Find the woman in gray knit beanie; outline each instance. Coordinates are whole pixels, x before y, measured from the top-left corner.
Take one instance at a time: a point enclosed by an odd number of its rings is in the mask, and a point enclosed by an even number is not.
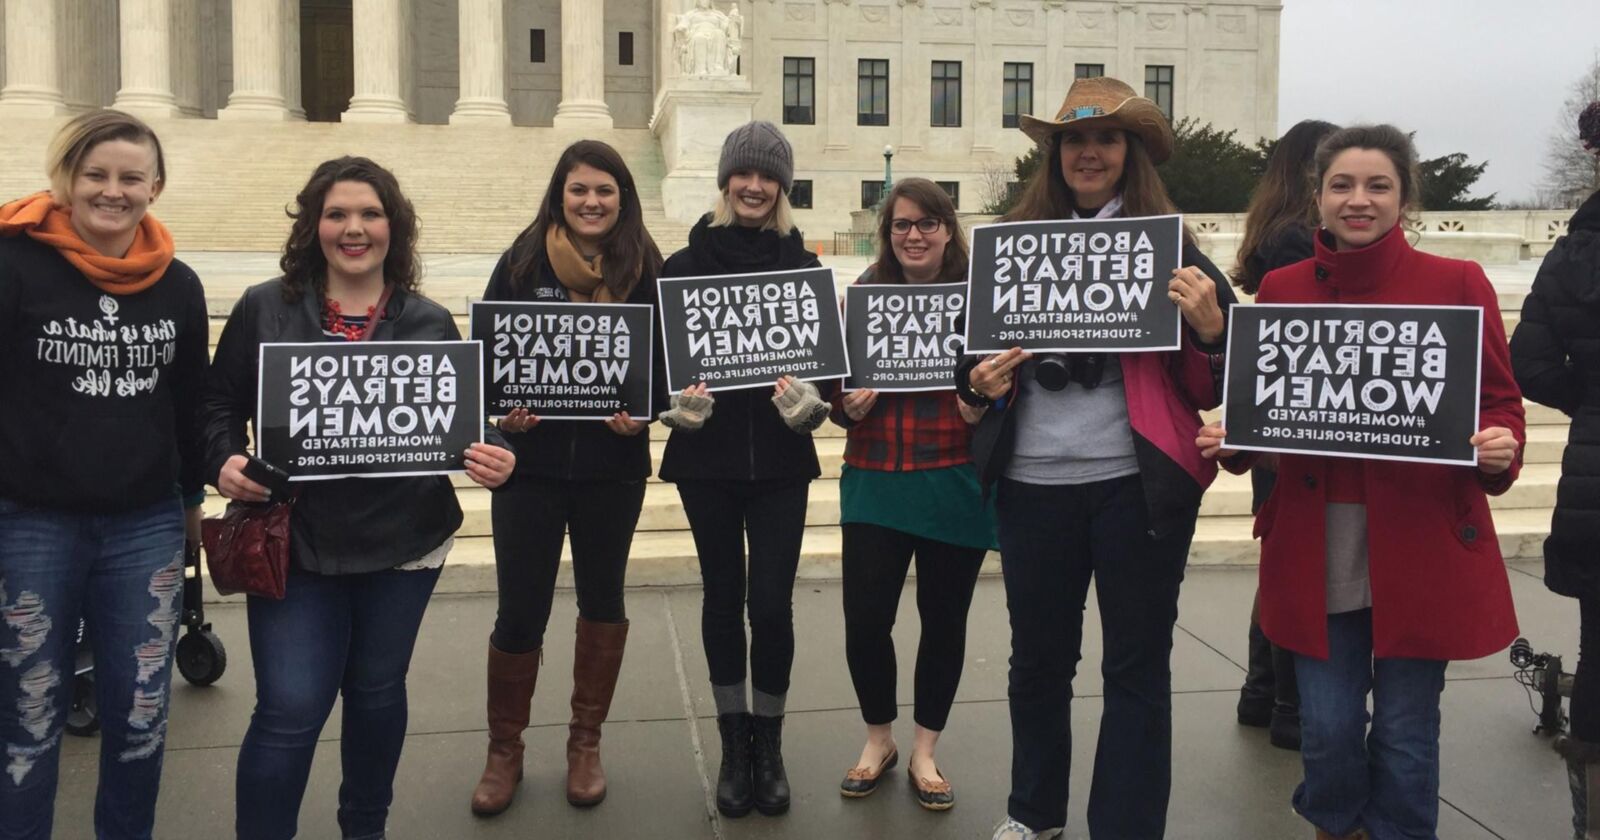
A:
[[[702,635],[723,746],[716,798],[720,812],[741,817],[754,808],[771,816],[788,810],[790,794],[781,753],[781,731],[794,651],[792,593],[805,527],[809,482],[821,474],[811,433],[827,417],[828,407],[815,384],[780,375],[771,394],[759,388],[720,391],[715,400],[701,382],[672,397],[672,407],[659,418],[672,429],[659,470],[661,480],[675,483],[694,537],[703,582]],[[774,124],[754,121],[729,133],[718,164],[718,203],[690,232],[688,247],[669,257],[660,274],[662,278],[760,274],[820,266],[792,221],[788,196],[794,173],[793,148]],[[748,661],[745,628],[747,607],[749,628]]]

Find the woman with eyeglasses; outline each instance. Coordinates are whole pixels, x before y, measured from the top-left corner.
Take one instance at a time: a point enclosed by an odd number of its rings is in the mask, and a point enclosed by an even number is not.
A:
[[[891,726],[897,715],[895,653],[891,633],[912,557],[917,565],[916,597],[921,626],[914,682],[914,741],[907,773],[921,807],[943,811],[954,805],[953,789],[934,761],[934,750],[947,721],[963,668],[967,616],[980,566],[994,542],[993,522],[970,459],[971,427],[983,412],[958,401],[953,390],[885,394],[862,388],[835,397],[832,419],[848,431],[841,485],[841,528],[843,536],[843,596],[847,660],[868,735],[859,758],[840,784],[841,795],[857,799],[875,792],[883,773],[899,761]],[[931,180],[914,178],[898,182],[885,200],[878,228],[878,260],[858,279],[857,284],[965,283],[969,255],[950,197]]]

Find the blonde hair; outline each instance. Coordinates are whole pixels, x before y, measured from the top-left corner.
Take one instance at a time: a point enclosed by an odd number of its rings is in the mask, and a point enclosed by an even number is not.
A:
[[[61,127],[52,139],[47,152],[47,168],[53,200],[63,206],[70,202],[72,183],[81,170],[85,159],[94,148],[105,142],[116,140],[147,144],[154,150],[156,162],[153,185],[158,192],[166,181],[164,154],[160,141],[152,129],[139,118],[123,112],[109,109],[86,113],[73,119]]]
[[[761,229],[776,231],[783,237],[796,228],[793,216],[793,209],[787,193],[780,189],[773,208]],[[728,190],[724,189],[719,195],[717,202],[712,212],[710,227],[734,226],[739,223],[728,195]]]

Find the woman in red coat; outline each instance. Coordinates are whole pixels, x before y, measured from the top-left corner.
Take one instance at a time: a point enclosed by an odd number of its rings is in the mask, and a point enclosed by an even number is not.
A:
[[[1518,473],[1526,423],[1494,290],[1478,264],[1413,251],[1399,222],[1417,200],[1416,154],[1408,136],[1389,125],[1345,128],[1324,139],[1316,154],[1317,199],[1323,226],[1315,238],[1315,257],[1267,274],[1256,300],[1263,303],[1461,305],[1483,307],[1483,342],[1476,468],[1395,461],[1280,454],[1278,485],[1257,516],[1255,531],[1262,540],[1260,579],[1261,626],[1272,642],[1293,651],[1300,685],[1305,780],[1294,793],[1293,807],[1317,828],[1317,838],[1348,837],[1364,829],[1372,840],[1437,837],[1440,700],[1447,660],[1480,658],[1506,647],[1517,633],[1508,581],[1486,498],[1507,491]],[[1202,430],[1196,444],[1231,471],[1245,472],[1253,458],[1221,448],[1225,431],[1214,423]],[[1368,730],[1367,694],[1374,698]]]

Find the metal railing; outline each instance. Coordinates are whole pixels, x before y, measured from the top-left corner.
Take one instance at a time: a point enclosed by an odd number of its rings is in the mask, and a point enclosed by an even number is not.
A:
[[[870,232],[835,232],[832,253],[836,255],[855,256],[873,256],[875,252],[875,234]]]

